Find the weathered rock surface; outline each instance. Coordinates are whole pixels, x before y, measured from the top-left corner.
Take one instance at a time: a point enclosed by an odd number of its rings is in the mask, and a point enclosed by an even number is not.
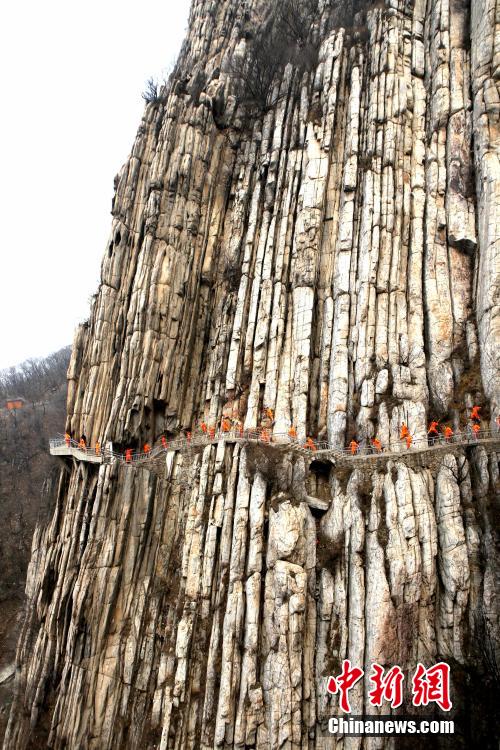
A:
[[[355,435],[397,446],[403,419],[415,437],[424,437],[430,417],[462,424],[472,403],[481,403],[485,428],[500,411],[499,362],[499,19],[494,0],[392,0],[356,3],[356,17],[345,3],[321,1],[309,31],[319,58],[304,71],[289,63],[275,82],[276,99],[267,111],[251,118],[239,104],[231,69],[234,54],[248,54],[248,29],[266,3],[198,0],[192,4],[189,32],[172,78],[159,100],[148,105],[130,157],[117,178],[112,231],[102,264],[102,281],[88,321],[77,334],[69,373],[68,430],[123,448],[231,415],[256,428],[264,407],[274,410],[276,430],[323,436],[342,446]],[[192,459],[181,455],[169,460],[164,480],[134,467],[77,465],[61,473],[57,508],[49,526],[36,532],[28,582],[29,609],[18,650],[18,690],[4,747],[105,748],[294,748],[362,747],[361,741],[324,739],[320,724],[337,712],[337,697],[326,694],[326,679],[347,657],[358,666],[399,664],[408,675],[418,663],[446,659],[452,666],[454,701],[467,718],[464,736],[487,746],[488,730],[483,723],[498,693],[499,636],[498,569],[498,457],[478,448],[444,459],[438,471],[390,462],[384,474],[339,476],[335,469],[222,444]],[[355,714],[367,709],[367,689],[359,684],[350,695]],[[306,496],[325,496],[331,501],[327,513],[310,510]],[[475,711],[478,685],[487,706]]]

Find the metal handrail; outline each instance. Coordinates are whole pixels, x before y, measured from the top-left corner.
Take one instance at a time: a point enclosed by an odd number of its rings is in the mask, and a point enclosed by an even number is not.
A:
[[[217,430],[213,436],[206,433],[197,434],[190,437],[180,437],[168,442],[166,446],[157,445],[148,452],[135,452],[130,455],[130,463],[146,462],[164,455],[169,452],[215,444],[221,441],[242,443],[255,442],[269,446],[288,446],[294,450],[311,456],[327,453],[337,459],[355,459],[359,457],[370,458],[388,457],[392,455],[399,457],[413,453],[425,451],[434,448],[476,444],[493,439],[500,442],[500,430],[481,430],[476,433],[471,431],[454,433],[449,439],[442,435],[414,440],[410,448],[401,445],[401,450],[395,450],[382,446],[381,451],[371,444],[361,445],[354,452],[349,448],[339,448],[325,441],[314,442],[314,448],[285,433],[263,433],[257,430]],[[67,440],[63,434],[49,440],[51,450],[66,445],[71,454],[75,451],[108,460],[118,460],[128,463],[125,455],[102,446],[98,453],[91,447],[82,448],[74,439]]]

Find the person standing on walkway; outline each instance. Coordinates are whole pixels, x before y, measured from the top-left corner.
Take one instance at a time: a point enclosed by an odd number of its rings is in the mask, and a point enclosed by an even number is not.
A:
[[[428,431],[428,435],[434,435],[439,436],[439,433],[437,428],[440,422],[436,421],[431,421]]]
[[[82,435],[82,436],[78,444],[78,448],[81,450],[86,451],[86,441],[85,436]]]
[[[147,455],[151,450],[151,449],[150,445],[146,442],[143,447],[143,453]]]
[[[473,406],[472,411],[471,409],[470,419],[476,421],[480,421],[481,417],[479,413],[482,407],[478,406]]]
[[[409,434],[410,434],[407,426],[405,422],[403,422],[401,426],[400,437],[401,440],[405,439]]]
[[[452,428],[448,426],[445,426],[444,429],[444,436],[447,441],[450,441],[454,434]]]
[[[71,443],[71,437],[69,433],[67,431],[64,436],[65,442],[67,447],[70,447]]]
[[[316,451],[317,447],[313,439],[309,436],[308,436],[305,443],[305,447],[310,450],[312,451]]]
[[[355,455],[357,452],[359,448],[359,443],[353,438],[350,443],[349,445],[351,452],[352,455]]]
[[[409,432],[406,436],[406,445],[407,449],[410,449],[413,441],[413,438]]]
[[[161,438],[161,443],[164,450],[167,450],[167,441],[165,436],[163,435]]]
[[[96,442],[95,447],[95,452],[96,456],[100,456],[100,443],[98,442]]]
[[[291,425],[288,431],[289,438],[290,437],[292,440],[296,440],[297,438],[297,433],[296,428],[292,425]]]
[[[132,457],[132,450],[131,448],[127,448],[125,451],[125,459],[126,463],[131,463]]]
[[[372,438],[371,442],[373,447],[374,447],[377,452],[381,452],[382,450],[382,445],[379,439],[375,438]]]

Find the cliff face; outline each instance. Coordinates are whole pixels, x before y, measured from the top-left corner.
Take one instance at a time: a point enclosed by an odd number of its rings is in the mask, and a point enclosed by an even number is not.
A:
[[[264,109],[242,100],[237,67],[251,56],[271,2],[193,0],[188,35],[169,85],[147,107],[130,157],[117,178],[112,230],[102,265],[102,280],[88,322],[77,335],[69,372],[68,430],[122,449],[230,416],[253,428],[260,424],[263,407],[272,409],[277,433],[295,425],[300,440],[311,434],[342,447],[355,435],[400,451],[399,426],[405,420],[415,438],[424,438],[431,417],[460,427],[474,402],[482,405],[483,427],[494,425],[499,412],[499,87],[498,8],[493,0],[394,0],[347,3],[321,1],[309,24],[307,65],[293,60],[279,69]],[[320,722],[338,713],[338,698],[326,694],[326,676],[337,673],[344,657],[359,666],[399,664],[408,675],[419,661],[429,665],[443,658],[452,666],[452,695],[463,720],[463,743],[493,742],[492,709],[498,696],[499,633],[497,537],[498,511],[498,455],[475,446],[418,468],[393,459],[382,470],[345,472],[292,455],[221,443],[197,455],[171,454],[163,475],[119,464],[97,466],[75,462],[61,470],[56,509],[50,525],[36,532],[27,586],[28,613],[18,648],[18,691],[4,747],[105,748],[325,748]],[[354,714],[367,709],[367,683],[350,692]],[[310,510],[307,495],[330,500],[327,513]]]

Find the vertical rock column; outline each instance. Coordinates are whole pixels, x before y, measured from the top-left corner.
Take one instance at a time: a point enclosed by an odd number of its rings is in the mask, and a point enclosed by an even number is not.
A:
[[[492,419],[500,412],[500,356],[498,344],[500,333],[499,289],[500,285],[500,183],[499,130],[500,100],[499,84],[500,74],[500,59],[498,6],[493,0],[480,0],[471,4],[471,69],[473,104],[474,159],[476,178],[479,254],[476,273],[477,317],[481,347],[481,370],[486,394],[492,401]]]

